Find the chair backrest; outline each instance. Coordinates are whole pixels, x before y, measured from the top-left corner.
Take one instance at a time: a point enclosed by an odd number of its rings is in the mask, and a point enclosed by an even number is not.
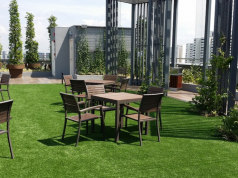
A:
[[[10,80],[11,76],[10,74],[2,74],[1,81],[1,83],[7,83],[8,84]]]
[[[129,79],[128,78],[124,78],[126,79],[123,79],[121,83],[120,90],[125,90],[126,92],[128,81],[129,83]]]
[[[160,93],[164,93],[164,89],[165,88],[161,87],[150,86],[148,89],[147,94],[151,94]]]
[[[164,94],[162,93],[157,93],[155,94],[144,94],[142,98],[139,110],[141,113],[145,113],[157,111],[159,109],[162,98]]]
[[[13,101],[14,100],[10,100],[6,101],[0,102],[0,123],[7,122],[10,118],[10,113]]]
[[[117,74],[120,75],[120,74],[124,76],[126,76],[127,72],[127,68],[125,67],[118,67],[117,70]]]
[[[117,75],[105,75],[104,78],[104,80],[110,80],[115,81],[116,84],[117,80]]]
[[[87,99],[91,99],[91,97],[92,95],[103,94],[105,93],[105,89],[104,85],[87,85]]]
[[[70,80],[72,91],[73,92],[77,92],[79,94],[83,92],[87,92],[86,84],[84,80]]]
[[[64,93],[60,92],[60,94],[62,98],[64,106],[65,111],[69,111],[75,113],[79,113],[79,107],[76,99],[74,95]]]
[[[72,75],[63,75],[64,82],[66,86],[69,86],[70,84],[70,80],[74,79],[73,78]]]

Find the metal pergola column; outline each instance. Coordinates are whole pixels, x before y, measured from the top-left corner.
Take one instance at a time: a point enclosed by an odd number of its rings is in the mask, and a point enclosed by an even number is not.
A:
[[[209,51],[210,44],[209,46],[210,34],[210,26],[211,10],[211,0],[206,0],[206,8],[205,25],[205,33],[204,38],[205,36],[204,41],[204,48],[203,65],[203,72],[204,76],[202,77],[206,77],[206,70],[208,67],[209,52],[210,50]]]
[[[177,60],[176,62],[177,55],[176,53],[177,43],[177,25],[178,9],[178,0],[174,0],[173,13],[173,28],[172,43],[172,52],[171,63],[171,67],[176,67]]]
[[[235,104],[236,90],[236,81],[237,69],[238,51],[238,30],[238,4],[237,0],[234,1],[233,16],[233,24],[232,35],[232,39],[231,56],[233,56],[234,57],[232,61],[231,60],[230,69],[230,78],[229,85],[228,102],[228,111],[232,108],[233,108]]]
[[[166,0],[166,4],[165,19],[165,39],[164,43],[165,45],[164,49],[165,53],[164,60],[164,66],[163,70],[164,84],[165,90],[169,89],[169,74],[170,56],[170,48],[171,30],[171,24],[172,6],[172,0]]]
[[[152,45],[153,39],[153,28],[152,24],[153,20],[153,0],[149,0],[148,8],[148,12],[147,29],[147,50],[145,51],[147,51],[146,55],[147,53],[146,68],[146,75],[147,77],[151,76],[151,66],[153,51],[153,43]],[[150,84],[150,79],[148,79],[147,82],[147,84]]]
[[[134,69],[135,57],[135,11],[136,5],[134,4],[132,4],[132,11],[131,26],[131,76],[130,85],[133,85],[134,77],[134,71],[135,67]]]

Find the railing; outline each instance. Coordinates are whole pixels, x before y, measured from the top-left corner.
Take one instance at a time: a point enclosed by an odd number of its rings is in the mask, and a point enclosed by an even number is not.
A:
[[[46,64],[50,63],[50,59],[49,59],[48,55],[44,54],[45,55],[39,55],[39,63],[46,63]],[[3,55],[2,53],[1,58],[1,62],[5,62],[8,63],[9,61],[9,55]],[[23,60],[25,63],[25,54],[24,56],[24,60]]]

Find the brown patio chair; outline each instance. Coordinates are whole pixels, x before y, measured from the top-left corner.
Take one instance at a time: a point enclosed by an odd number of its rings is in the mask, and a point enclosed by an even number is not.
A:
[[[143,122],[147,122],[151,121],[156,120],[157,130],[158,136],[158,140],[160,143],[160,136],[158,123],[159,111],[160,104],[163,96],[163,93],[159,93],[155,94],[144,94],[140,105],[139,110],[134,110],[134,108],[129,105],[126,105],[124,106],[135,111],[138,113],[128,114],[123,115],[121,112],[121,117],[125,117],[133,120],[138,122],[139,133],[140,141],[140,146],[142,146],[142,140],[141,136],[142,130]],[[156,112],[156,118],[150,117],[149,115],[145,115],[144,113],[148,113],[150,112]]]
[[[63,132],[62,136],[62,140],[64,140],[65,130],[66,130],[67,120],[70,120],[78,123],[78,130],[76,144],[75,146],[77,147],[80,135],[81,125],[82,122],[93,120],[100,118],[101,120],[101,126],[103,134],[103,140],[105,140],[105,130],[104,117],[102,109],[102,106],[100,105],[90,107],[80,110],[80,109],[75,96],[73,95],[68,94],[60,92],[64,104],[65,114],[65,120]],[[96,109],[98,108],[100,111],[100,116],[87,112]],[[67,114],[68,112],[77,113],[77,115],[73,116],[68,116]],[[87,130],[87,127],[86,128]]]
[[[0,90],[3,102],[4,100],[2,92],[5,91],[9,92],[8,93],[9,100],[10,99],[9,88],[9,83],[11,76],[10,74],[2,74],[0,85]],[[6,85],[6,88],[2,88],[2,86],[3,86]]]
[[[147,94],[153,94],[160,93],[164,93],[164,89],[165,88],[161,87],[150,86],[147,92]],[[162,126],[161,111],[160,113],[161,108],[161,104],[160,102],[159,109],[159,113],[160,127],[162,131]],[[127,127],[127,118],[125,121],[125,127]],[[139,109],[140,108],[135,108],[133,109],[138,111]],[[128,113],[128,107],[126,113],[127,115]],[[148,113],[147,113],[148,115],[150,114]]]
[[[118,75],[122,75],[122,76],[126,77],[127,73],[127,67],[118,67],[117,69],[117,73]]]
[[[14,100],[10,100],[6,101],[0,102],[0,124],[3,123],[7,122],[7,130],[0,130],[0,135],[6,133],[7,133],[8,141],[11,154],[11,157],[13,160],[14,156],[11,143],[10,134],[9,126],[10,122],[10,118],[11,120],[12,118],[10,115],[12,105],[13,101]]]
[[[105,86],[106,91],[112,92],[110,91],[112,91],[111,87],[113,87],[117,82],[117,75],[105,75],[104,78],[104,80],[111,80],[116,82],[112,85],[109,85]]]
[[[105,90],[104,85],[87,85],[87,99],[90,104],[91,100],[91,96],[94,95],[101,94],[105,94]],[[103,114],[104,112],[104,117],[105,119],[106,112],[109,111],[115,110],[115,107],[111,107],[103,105],[104,103],[100,103],[104,106],[102,106]],[[96,109],[94,110],[98,110],[100,109]]]
[[[111,91],[118,92],[116,91],[122,92],[122,91],[126,92],[127,88],[127,87],[129,80],[130,79],[126,78],[122,80],[120,86],[115,86],[111,88],[113,90]]]
[[[70,82],[72,90],[72,94],[78,93],[76,94],[78,95],[74,95],[78,98],[78,104],[84,104],[86,108],[86,101],[83,101],[83,99],[86,99],[87,94],[87,90],[85,81],[83,80],[72,80],[74,79],[70,80]]]
[[[63,75],[64,84],[65,88],[65,93],[72,93],[71,85],[70,80],[74,79],[73,78],[72,75]]]

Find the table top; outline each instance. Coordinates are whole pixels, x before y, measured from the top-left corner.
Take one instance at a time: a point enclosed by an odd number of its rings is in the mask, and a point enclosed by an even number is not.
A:
[[[125,103],[136,102],[141,101],[142,97],[142,95],[133,94],[129,93],[120,92],[118,93],[109,93],[94,95],[93,94],[92,99],[104,101],[117,102],[120,104]]]
[[[85,83],[88,85],[92,84],[90,85],[101,84],[106,85],[115,84],[115,81],[109,80],[85,80]]]

